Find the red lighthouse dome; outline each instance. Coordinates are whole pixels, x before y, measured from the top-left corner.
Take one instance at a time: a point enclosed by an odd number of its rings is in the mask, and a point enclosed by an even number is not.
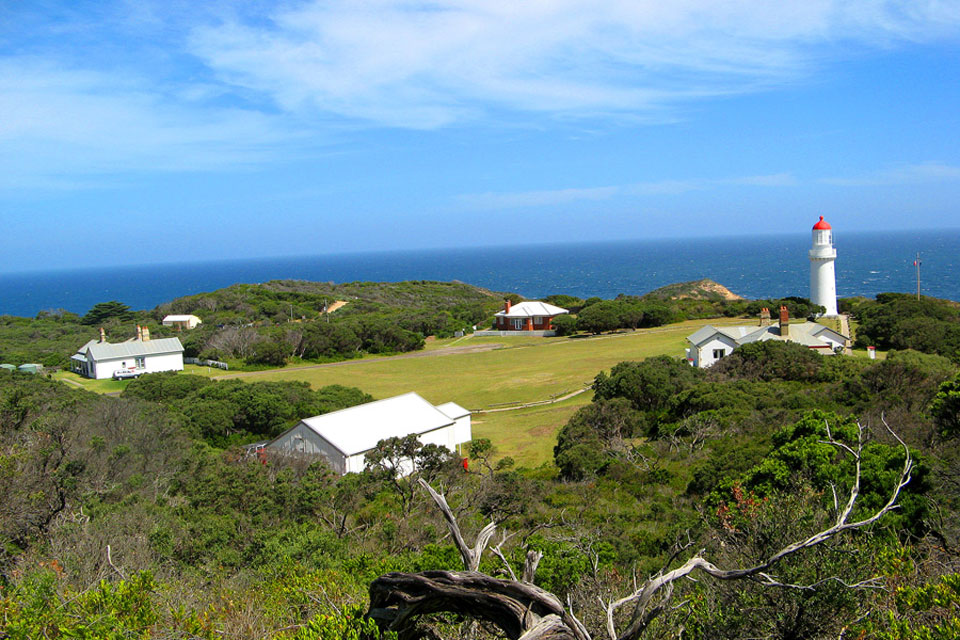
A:
[[[813,230],[828,230],[832,229],[831,225],[825,221],[822,215],[821,215],[818,222],[813,226]]]

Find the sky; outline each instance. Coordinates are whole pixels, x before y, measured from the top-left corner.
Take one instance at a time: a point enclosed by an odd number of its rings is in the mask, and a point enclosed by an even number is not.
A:
[[[729,241],[739,235],[806,232],[820,214],[842,231],[957,228],[960,219],[960,0],[670,0],[496,0],[110,1],[3,0],[0,4],[0,260],[0,272],[43,269],[408,249],[705,236]]]

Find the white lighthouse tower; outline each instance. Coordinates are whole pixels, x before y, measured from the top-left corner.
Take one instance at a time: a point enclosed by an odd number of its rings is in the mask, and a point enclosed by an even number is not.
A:
[[[810,284],[810,299],[812,304],[823,306],[826,310],[824,316],[838,316],[835,271],[834,262],[836,258],[836,250],[833,245],[832,228],[820,215],[819,221],[812,227],[812,247],[808,254],[811,263]]]

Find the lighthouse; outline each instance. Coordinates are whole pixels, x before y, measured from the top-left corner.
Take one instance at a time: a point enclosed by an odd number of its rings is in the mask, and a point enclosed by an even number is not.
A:
[[[811,263],[810,282],[810,299],[812,304],[824,306],[825,310],[824,316],[838,316],[837,304],[835,270],[834,264],[836,257],[836,250],[833,245],[832,228],[820,215],[819,221],[812,227],[812,247],[808,254]]]

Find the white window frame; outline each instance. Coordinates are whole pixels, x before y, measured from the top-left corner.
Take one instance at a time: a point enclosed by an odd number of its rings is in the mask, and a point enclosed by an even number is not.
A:
[[[724,357],[727,355],[726,350],[725,348],[722,348],[718,349],[713,349],[713,358],[718,360]]]

